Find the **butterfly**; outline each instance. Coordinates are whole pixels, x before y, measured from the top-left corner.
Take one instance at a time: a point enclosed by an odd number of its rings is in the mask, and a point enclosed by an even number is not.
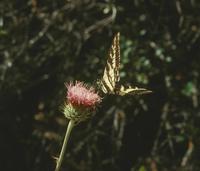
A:
[[[153,92],[144,88],[133,87],[131,86],[126,87],[123,85],[121,85],[119,84],[120,78],[119,70],[120,66],[120,46],[119,41],[120,37],[120,33],[118,32],[114,37],[112,44],[109,51],[107,60],[106,67],[105,67],[102,79],[100,81],[100,89],[106,94],[114,94],[123,96],[128,94],[129,95],[138,95],[143,94],[150,93]]]

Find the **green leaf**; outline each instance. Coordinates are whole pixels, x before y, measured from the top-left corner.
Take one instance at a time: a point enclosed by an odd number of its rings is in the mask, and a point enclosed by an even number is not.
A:
[[[197,92],[196,86],[194,82],[190,81],[188,82],[187,83],[184,87],[182,91],[183,94],[189,97],[193,95],[193,94]]]
[[[145,166],[142,165],[142,167],[141,165],[138,171],[147,171],[147,168],[146,170]]]

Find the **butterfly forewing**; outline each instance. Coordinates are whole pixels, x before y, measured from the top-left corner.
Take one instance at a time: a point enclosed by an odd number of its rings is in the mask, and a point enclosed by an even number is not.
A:
[[[111,46],[109,52],[105,69],[104,68],[104,72],[102,80],[102,89],[104,93],[114,93],[115,87],[116,87],[116,83],[120,80],[119,72],[120,62],[120,48],[119,43],[120,33],[117,33],[114,38]]]

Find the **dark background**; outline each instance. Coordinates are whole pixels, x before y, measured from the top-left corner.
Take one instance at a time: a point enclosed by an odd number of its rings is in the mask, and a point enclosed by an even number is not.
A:
[[[101,78],[106,61],[106,56],[114,34],[119,31],[121,35],[121,82],[150,89],[154,92],[150,95],[121,97],[115,96],[108,96],[104,98],[103,102],[92,119],[79,125],[73,130],[65,158],[62,166],[62,170],[75,171],[166,171],[178,170],[199,171],[200,167],[199,161],[200,155],[200,112],[199,107],[200,33],[200,2],[196,0],[132,0],[122,1],[68,0],[44,1],[32,0],[27,1],[23,0],[9,1],[1,0],[0,5],[0,137],[0,171],[35,171],[54,170],[56,164],[53,155],[58,157],[68,121],[61,112],[65,99],[66,93],[65,82],[78,80],[93,84],[97,79]]]

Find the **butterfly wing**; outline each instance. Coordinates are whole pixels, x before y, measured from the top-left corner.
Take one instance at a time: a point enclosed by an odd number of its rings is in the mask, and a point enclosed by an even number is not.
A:
[[[139,95],[151,93],[153,92],[144,88],[142,88],[134,87],[134,88],[130,86],[127,88],[125,88],[122,84],[120,87],[116,92],[117,94],[122,96],[127,95]]]
[[[101,88],[104,93],[113,94],[115,93],[116,83],[119,82],[120,78],[119,74],[120,60],[120,48],[119,43],[120,33],[118,32],[114,37],[112,44],[110,48],[107,60],[106,67],[105,66],[103,77],[101,81]]]
[[[112,44],[110,48],[107,60],[106,66],[104,70],[103,78],[101,80],[101,88],[104,93],[109,94],[115,94],[123,96],[127,94],[134,95],[139,95],[144,94],[151,93],[151,91],[143,88],[133,87],[135,88],[130,87],[126,88],[122,85],[116,84],[119,82],[120,78],[119,72],[120,64],[120,44],[119,46],[120,33],[118,32],[114,37]]]

